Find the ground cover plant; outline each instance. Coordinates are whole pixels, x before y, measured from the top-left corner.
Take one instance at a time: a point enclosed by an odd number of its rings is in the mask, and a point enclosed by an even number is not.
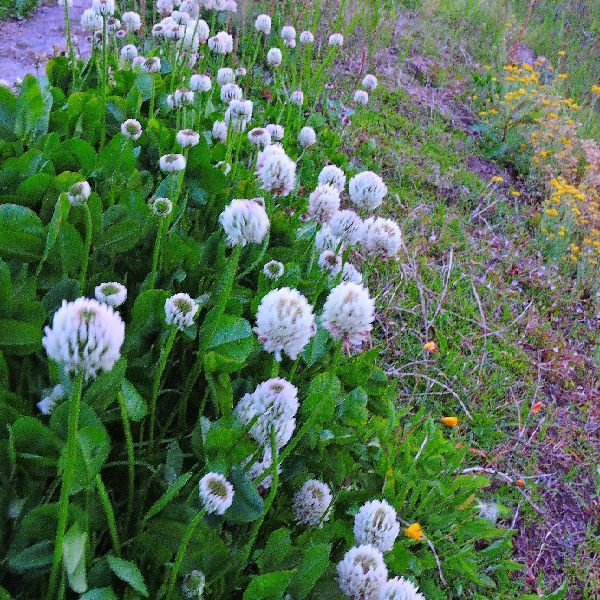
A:
[[[441,114],[424,107],[417,83],[407,92],[385,89],[389,53],[410,61],[411,47],[432,41],[418,29],[396,36],[397,5],[386,2],[351,3],[193,2],[157,2],[143,17],[100,0],[81,19],[96,40],[90,61],[79,60],[72,45],[47,65],[47,81],[26,77],[15,94],[0,86],[0,276],[0,396],[2,411],[2,594],[7,598],[500,598],[527,597],[528,588],[555,598],[578,592],[570,585],[524,585],[531,568],[512,559],[511,541],[518,519],[539,516],[538,467],[526,462],[535,432],[555,435],[540,398],[541,378],[527,350],[550,333],[530,320],[534,300],[541,315],[555,300],[544,277],[528,282],[534,299],[522,302],[519,286],[499,295],[505,278],[521,279],[494,267],[505,251],[496,232],[525,235],[526,244],[547,243],[537,221],[521,233],[518,201],[524,188],[499,169],[511,161],[515,142],[504,147],[493,75],[473,74],[481,116],[480,153],[495,154],[498,164],[478,162],[479,174],[471,170],[473,143]],[[578,253],[575,262],[558,251],[544,254],[559,265],[563,276],[589,278],[589,253]],[[558,380],[566,390],[583,382],[583,366]],[[511,447],[509,468],[490,459],[504,443]],[[531,167],[541,187],[551,178]],[[582,340],[592,336],[583,323],[576,325]],[[526,334],[513,333],[527,317]],[[347,49],[360,39],[360,55]]]

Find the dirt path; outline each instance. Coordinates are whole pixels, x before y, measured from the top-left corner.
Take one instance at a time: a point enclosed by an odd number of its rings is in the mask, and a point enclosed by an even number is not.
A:
[[[34,74],[43,74],[45,63],[55,54],[64,52],[65,44],[64,9],[53,1],[51,5],[42,5],[31,18],[21,21],[11,20],[0,23],[0,78],[11,84],[17,79],[29,73]],[[70,10],[72,31],[75,45],[84,57],[90,53],[90,45],[87,39],[87,33],[81,28],[80,19],[83,10],[91,5],[89,0],[74,0],[74,5]]]

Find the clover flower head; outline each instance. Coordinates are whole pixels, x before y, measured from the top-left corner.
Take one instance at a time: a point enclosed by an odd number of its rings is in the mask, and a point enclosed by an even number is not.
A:
[[[346,176],[343,170],[334,165],[326,165],[321,171],[318,178],[319,185],[329,184],[336,188],[340,193],[344,191],[346,180]]]
[[[276,196],[285,197],[295,188],[296,182],[296,163],[289,158],[281,146],[273,144],[266,147],[257,157],[257,163],[256,174],[261,184],[262,189],[270,192]]]
[[[183,0],[179,6],[179,10],[186,13],[194,20],[198,20],[200,5],[194,0]]]
[[[342,244],[341,240],[334,235],[329,225],[324,225],[317,233],[315,237],[315,248],[318,253],[321,253],[326,250],[338,251],[341,248]]]
[[[193,147],[198,145],[200,138],[200,134],[191,129],[184,129],[179,131],[176,135],[176,140],[180,146],[184,148],[189,147]]]
[[[199,309],[199,307],[195,300],[185,293],[178,293],[168,298],[165,302],[165,320],[168,325],[175,325],[178,329],[182,330],[193,325],[194,318]]]
[[[232,485],[222,474],[211,472],[202,477],[199,483],[199,494],[202,502],[208,514],[223,515],[233,502],[234,492]]]
[[[203,572],[199,570],[193,570],[184,577],[181,587],[181,590],[184,597],[191,600],[200,600],[203,596],[204,593],[206,580]]]
[[[329,38],[328,42],[330,46],[335,46],[340,47],[343,45],[344,41],[344,36],[340,33],[334,33],[329,36]]]
[[[364,221],[361,239],[361,244],[369,254],[375,257],[386,259],[396,259],[402,242],[402,237],[401,232],[397,224],[393,221],[388,219],[371,217]]]
[[[156,73],[160,72],[161,68],[161,62],[159,57],[149,57],[140,65],[142,71],[148,73]]]
[[[281,360],[282,352],[288,355],[294,361],[316,332],[315,318],[313,312],[313,308],[302,294],[296,290],[285,287],[270,292],[263,297],[257,311],[255,328],[253,330],[256,334],[265,351],[274,353],[276,360]]]
[[[248,134],[248,138],[251,143],[260,147],[263,148],[271,144],[271,136],[267,128],[256,127],[251,130]]]
[[[131,61],[138,55],[138,51],[136,46],[132,44],[127,44],[121,48],[120,54],[121,58],[126,60]]]
[[[199,7],[207,10],[211,10],[215,8],[215,0],[199,0]]]
[[[254,462],[247,468],[246,472],[249,478],[254,481],[266,471],[272,469],[273,462],[270,448],[268,445],[264,450],[262,458]],[[265,490],[270,488],[272,484],[272,474],[265,476],[261,482],[260,487]],[[243,462],[242,466],[246,467],[251,462],[252,456],[250,456]],[[278,467],[278,472],[281,473],[281,463]]]
[[[379,175],[371,171],[366,171],[356,175],[350,179],[349,188],[350,201],[359,209],[372,211],[381,205],[383,199],[387,193],[387,187]]]
[[[169,154],[161,156],[159,163],[160,169],[164,172],[178,172],[184,170],[186,166],[186,160],[184,156],[180,154],[173,154]]]
[[[290,96],[290,102],[298,106],[302,106],[304,102],[304,94],[302,90],[294,90]]]
[[[352,263],[346,262],[343,267],[342,274],[342,281],[346,283],[350,283],[361,284],[363,279],[361,274]]]
[[[233,40],[232,36],[228,33],[224,31],[219,31],[215,36],[208,38],[208,46],[210,50],[215,52],[219,54],[228,54],[233,52]]]
[[[307,30],[301,33],[299,38],[301,43],[304,44],[313,43],[314,41],[314,36],[312,32]]]
[[[324,304],[322,320],[323,326],[334,339],[340,339],[347,350],[360,350],[370,337],[374,316],[374,300],[370,298],[368,290],[361,285],[353,283],[339,283],[330,293]]]
[[[236,67],[235,73],[236,77],[244,77],[247,75],[247,71],[245,67],[238,67],[237,69]]]
[[[496,523],[500,514],[500,509],[497,503],[487,503],[479,501],[476,506],[478,510],[479,516],[492,522],[492,523]]]
[[[334,235],[348,245],[356,244],[361,238],[363,227],[363,222],[357,214],[353,211],[348,209],[337,211],[332,217],[329,224]]]
[[[157,11],[162,15],[160,16],[166,15],[170,15],[173,10],[173,4],[172,0],[157,0],[156,5]]]
[[[227,124],[223,121],[214,121],[212,129],[212,137],[217,140],[224,142],[226,142],[228,129]]]
[[[174,10],[171,15],[170,15],[174,22],[180,25],[187,25],[190,21],[190,16],[187,12],[176,10]],[[192,34],[193,32],[193,28],[190,32]]]
[[[253,109],[253,104],[251,100],[232,100],[224,116],[224,121],[233,129],[240,131],[245,130],[252,117]]]
[[[306,126],[299,131],[298,137],[298,142],[303,148],[307,148],[315,144],[317,140],[315,131],[312,127]]]
[[[80,23],[83,29],[89,32],[93,32],[98,30],[102,28],[102,18],[93,8],[88,8],[83,11],[80,21]]]
[[[285,131],[284,127],[278,124],[267,124],[266,128],[269,132],[271,136],[272,141],[279,141],[283,139]]]
[[[317,480],[312,479],[305,482],[301,488],[295,493],[293,501],[293,507],[297,522],[311,527],[322,526],[323,522],[328,520],[331,512],[332,496],[330,488],[327,484]]]
[[[173,206],[171,201],[167,198],[162,197],[158,197],[151,200],[150,207],[153,213],[157,216],[163,218],[169,215],[172,211]]]
[[[371,74],[366,74],[362,81],[362,83],[363,87],[369,91],[371,91],[375,90],[378,84],[378,80],[375,76]]]
[[[308,214],[311,219],[322,224],[330,222],[333,216],[338,212],[340,204],[340,195],[337,189],[329,184],[320,185],[309,195]]]
[[[408,580],[402,577],[396,577],[389,580],[381,586],[377,600],[426,600],[424,595],[418,592],[418,588]]]
[[[367,105],[369,101],[369,96],[367,92],[363,90],[356,90],[354,94],[354,102],[357,104],[363,105]]]
[[[382,552],[388,552],[393,548],[395,541],[400,529],[396,516],[396,510],[386,501],[374,500],[365,503],[360,509],[355,517],[354,532],[356,542],[360,544],[369,544],[377,548]]]
[[[112,16],[115,11],[115,5],[114,0],[92,0],[92,8],[96,14],[100,15],[104,17]]]
[[[320,255],[318,261],[318,265],[320,269],[328,274],[330,278],[335,278],[339,274],[342,269],[342,257],[334,252],[333,250],[324,250]]]
[[[274,47],[268,50],[267,57],[267,64],[272,67],[277,67],[281,65],[283,59],[281,49]]]
[[[338,580],[341,591],[351,599],[359,600],[376,600],[380,589],[387,579],[387,570],[381,552],[372,546],[368,545],[362,545],[348,550],[341,562],[337,566]]]
[[[274,429],[278,448],[282,448],[290,439],[295,427],[295,418],[299,405],[296,386],[281,378],[272,378],[258,385],[254,392],[245,394],[235,407],[234,414],[242,424],[247,425],[253,423],[248,433],[257,443],[265,447],[270,446],[270,440],[271,430]]]
[[[217,81],[220,86],[231,83],[235,83],[235,72],[230,68],[226,67],[218,68],[217,77]]]
[[[208,24],[203,19],[196,20],[190,19],[187,12],[180,12],[180,19],[185,20],[184,14],[187,16],[187,21],[183,24],[184,28],[184,31],[181,45],[183,49],[190,50],[194,52],[198,51],[200,44],[205,44],[209,38],[210,32]]]
[[[241,100],[243,96],[242,90],[237,84],[233,83],[227,83],[221,86],[220,97],[222,101],[228,104],[235,100]]]
[[[195,74],[190,77],[189,87],[191,91],[198,92],[205,92],[210,91],[212,87],[212,83],[210,78],[206,75],[200,74]]]
[[[292,26],[287,25],[282,28],[281,36],[284,41],[284,46],[294,48],[296,44],[296,29]]]
[[[67,393],[63,385],[57,384],[51,389],[46,391],[45,394],[37,404],[40,413],[47,416],[52,413],[58,402],[67,398]]]
[[[106,282],[95,287],[95,298],[100,302],[102,302],[116,308],[123,304],[126,300],[127,296],[127,288],[119,282]]]
[[[81,297],[72,302],[63,301],[62,306],[54,314],[51,327],[46,327],[42,343],[49,357],[64,367],[67,372],[80,373],[87,379],[96,377],[98,371],[110,371],[120,356],[120,350],[124,340],[125,326],[119,314],[110,306],[100,303],[96,300]]]
[[[121,131],[124,136],[130,139],[135,140],[139,139],[142,134],[142,127],[140,123],[135,119],[128,119],[121,124]]]
[[[280,262],[272,260],[263,265],[263,273],[268,279],[275,280],[279,279],[284,273],[284,265]]]
[[[260,14],[256,19],[255,23],[255,27],[256,31],[269,35],[271,31],[272,25],[272,21],[270,16],[266,14]]]
[[[219,220],[227,236],[227,245],[232,246],[239,245],[244,246],[248,243],[260,244],[263,240],[269,228],[269,220],[266,212],[263,206],[254,200],[240,199],[235,199],[222,211]]]
[[[67,197],[69,201],[72,206],[79,206],[85,203],[91,194],[91,189],[90,184],[86,181],[80,181],[82,182],[77,182],[71,185],[66,193]]]
[[[167,96],[167,103],[171,109],[176,109],[193,104],[194,100],[194,92],[188,89],[184,88],[177,88],[173,93]]]

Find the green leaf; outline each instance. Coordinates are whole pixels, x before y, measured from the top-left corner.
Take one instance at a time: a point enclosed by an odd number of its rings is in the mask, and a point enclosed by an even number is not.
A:
[[[15,133],[22,138],[30,137],[35,140],[48,133],[49,118],[53,100],[52,96],[46,85],[41,85],[41,81],[31,75],[26,75],[23,80],[21,87],[21,91],[16,103]]]
[[[0,313],[2,313],[8,309],[12,302],[13,298],[13,289],[10,271],[8,265],[0,258]]]
[[[141,239],[143,231],[139,223],[135,221],[129,220],[116,223],[110,226],[104,231],[100,240],[96,246],[96,250],[108,252],[111,254],[117,254],[127,252],[134,248]]]
[[[15,125],[17,100],[14,94],[5,86],[0,86],[0,139],[11,141],[15,139],[14,131]]]
[[[87,533],[81,530],[76,521],[70,528],[65,535],[62,548],[63,556],[63,560],[67,574],[68,581],[71,588],[75,593],[82,594],[87,590],[87,584],[85,560],[85,550],[87,538]]]
[[[118,360],[110,371],[101,373],[90,386],[84,395],[83,400],[86,404],[101,412],[110,406],[116,398],[117,391],[121,388],[121,384],[124,378],[127,364],[126,359],[122,358]]]
[[[62,279],[49,289],[47,293],[43,296],[42,301],[48,314],[53,314],[62,304],[62,300],[72,301],[81,296],[81,284],[75,279],[66,278]]]
[[[169,488],[150,508],[141,521],[145,522],[158,514],[173,500],[174,500],[181,490],[187,483],[191,477],[191,473],[185,473],[176,480],[173,483]]]
[[[329,564],[329,554],[332,547],[328,544],[321,543],[308,548],[300,563],[290,586],[290,592],[293,597],[302,600],[307,597],[319,579],[325,572]]]
[[[248,587],[243,594],[243,600],[277,600],[281,599],[291,579],[294,572],[290,571],[277,571],[253,577]]]
[[[132,562],[109,554],[107,558],[110,568],[117,577],[123,581],[129,584],[132,588],[143,596],[148,598],[149,594],[144,579],[138,567]]]
[[[79,600],[118,600],[118,598],[112,589],[107,587],[102,588],[96,588],[88,591],[81,596]]]
[[[368,417],[368,412],[367,407],[368,401],[368,397],[365,391],[361,388],[357,388],[353,390],[343,398],[340,408],[340,414],[344,422],[351,426],[357,427],[366,424]]]
[[[258,493],[253,483],[243,470],[237,467],[232,467],[229,479],[234,488],[234,495],[232,504],[225,513],[226,520],[232,523],[245,523],[254,521],[262,515],[264,507],[262,498]]]
[[[93,485],[95,476],[101,471],[102,466],[109,455],[110,447],[110,442],[109,437],[104,427],[87,426],[82,428],[77,432],[78,450],[79,450],[76,462],[74,488],[77,490],[79,483],[80,488],[86,488]],[[64,453],[60,461],[64,461]]]
[[[48,540],[44,540],[28,547],[14,555],[8,559],[8,564],[11,569],[18,571],[24,571],[32,569],[36,569],[48,566],[52,564],[53,549],[54,545],[53,541]]]
[[[44,227],[39,217],[31,210],[25,207],[13,204],[2,204],[0,208],[0,256],[4,258],[17,258],[27,261],[38,260],[41,255],[46,236]]]
[[[286,558],[292,549],[291,536],[291,531],[286,528],[280,528],[271,533],[264,550],[258,557],[256,561],[261,571],[270,571],[276,569]]]
[[[70,203],[65,195],[61,194],[57,200],[51,221],[48,226],[48,231],[44,251],[38,267],[38,274],[41,269],[41,267],[47,258],[58,236],[62,222],[68,218]]]
[[[121,389],[129,418],[134,421],[139,421],[147,414],[148,410],[147,403],[139,393],[132,383],[125,379],[123,379],[121,383]]]
[[[336,376],[329,373],[322,373],[312,380],[308,392],[308,396],[302,403],[300,412],[306,418],[311,418],[317,422],[323,423],[329,421],[333,416],[336,401],[340,395],[341,391],[341,384],[339,380]]]

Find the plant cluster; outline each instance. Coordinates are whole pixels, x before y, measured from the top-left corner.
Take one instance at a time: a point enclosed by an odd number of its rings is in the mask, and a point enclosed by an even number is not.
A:
[[[238,13],[235,1],[158,0],[155,7],[161,20],[149,26],[145,15],[125,11],[118,19],[113,0],[96,0],[81,19],[96,40],[91,60],[82,62],[73,49],[48,63],[46,82],[26,76],[16,96],[0,87],[0,405],[4,427],[0,442],[4,548],[3,595],[17,599],[80,597],[84,600],[124,598],[314,598],[395,599],[446,598],[496,588],[510,575],[510,533],[496,527],[496,512],[480,502],[489,480],[460,473],[467,449],[444,437],[435,422],[422,413],[411,417],[396,402],[395,387],[378,365],[376,293],[367,286],[373,269],[398,257],[403,242],[398,224],[377,214],[389,190],[376,172],[358,170],[338,151],[340,118],[325,108],[327,78],[357,20],[344,20],[343,1],[333,30],[318,38],[320,2],[297,23],[305,29],[299,36],[282,11],[270,16],[257,3]],[[364,110],[379,82],[369,73],[353,96],[357,110]]]

